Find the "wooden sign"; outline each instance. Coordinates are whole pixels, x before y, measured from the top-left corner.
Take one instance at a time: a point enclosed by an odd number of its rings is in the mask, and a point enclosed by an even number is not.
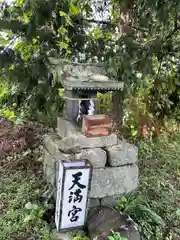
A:
[[[60,161],[59,164],[58,180],[57,185],[57,192],[56,205],[55,220],[57,231],[61,230],[68,229],[76,228],[84,226],[86,218],[87,212],[87,207],[88,193],[90,185],[91,171],[92,167],[88,161],[76,161],[70,162]]]

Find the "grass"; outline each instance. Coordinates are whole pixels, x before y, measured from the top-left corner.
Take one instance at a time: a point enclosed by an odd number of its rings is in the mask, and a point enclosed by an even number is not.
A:
[[[48,200],[50,199],[51,187],[43,181],[42,168],[42,163],[38,161],[40,155],[40,149],[35,147],[37,143],[41,144],[40,131],[37,126],[36,130],[38,138],[33,138],[34,144],[31,149],[22,148],[20,153],[15,153],[6,157],[1,156],[0,159],[0,240],[41,240],[50,240],[51,238],[50,225],[45,220],[46,213],[52,207]],[[6,138],[1,137],[0,141],[6,141]],[[3,153],[3,149],[1,149],[1,154]]]
[[[176,124],[171,122],[167,127],[167,130],[159,137],[153,140],[140,141],[138,142],[139,152],[140,183],[140,184],[137,192],[132,194],[127,198],[123,198],[118,201],[118,208],[129,213],[135,221],[139,223],[140,227],[145,239],[165,240],[170,239],[176,240],[180,239],[180,219],[177,213],[180,208],[180,131]]]
[[[167,131],[163,135],[156,139],[152,140],[141,140],[137,142],[139,149],[140,184],[137,191],[129,196],[118,201],[117,206],[120,210],[124,211],[130,214],[139,225],[145,239],[156,240],[169,240],[167,239],[179,240],[180,236],[178,230],[180,224],[178,216],[178,210],[180,207],[180,134],[179,130],[175,124],[171,124]],[[48,207],[47,203],[43,202],[40,198],[48,189],[42,180],[42,176],[37,167],[35,172],[31,163],[31,168],[20,167],[14,172],[8,172],[8,170],[1,172],[0,179],[0,240],[23,240],[28,239],[41,240],[51,240],[51,233],[50,226],[43,218],[44,213]]]
[[[33,174],[25,174],[18,172],[17,174],[13,174],[8,176],[2,176],[0,184],[0,207],[1,211],[0,220],[0,239],[3,240],[19,240],[32,239],[39,240],[37,239],[50,240],[50,229],[47,223],[43,219],[43,215],[46,209],[46,205],[40,202],[39,197],[42,193],[44,189],[44,185],[41,180],[36,178]]]

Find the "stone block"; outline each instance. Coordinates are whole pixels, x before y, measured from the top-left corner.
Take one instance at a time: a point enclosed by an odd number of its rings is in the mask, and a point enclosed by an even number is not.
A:
[[[60,150],[66,153],[71,153],[71,152],[75,153],[80,152],[81,149],[85,149],[100,148],[115,145],[117,144],[117,136],[116,134],[112,134],[108,136],[106,136],[87,138],[83,134],[79,135],[74,135],[70,137],[65,138],[57,143]]]
[[[132,191],[137,188],[138,184],[138,166],[135,164],[131,165],[130,165],[119,167],[110,167],[103,169],[93,169],[93,171],[91,183],[91,189],[89,195],[90,198],[103,198],[109,196],[114,196],[119,195],[126,194]]]
[[[45,171],[46,180],[53,186],[57,185],[56,184],[56,171],[52,168],[48,166],[46,166],[46,173]]]
[[[55,228],[52,232],[52,240],[73,240],[76,235],[79,238],[77,239],[85,237],[85,232],[82,230],[73,230],[69,231],[71,230],[64,232],[65,231],[61,232],[57,232]]]
[[[121,197],[122,197],[120,194],[119,196],[115,196],[105,197],[101,199],[101,206],[108,206],[115,207],[117,203],[117,200]]]
[[[89,198],[88,201],[88,208],[92,208],[100,206],[100,199],[94,198]]]
[[[70,136],[75,134],[80,131],[77,126],[76,126],[69,120],[63,117],[59,117],[57,120],[57,132],[58,134],[62,139],[66,137],[70,137]]]
[[[122,166],[124,165],[136,163],[138,160],[138,148],[134,145],[127,143],[128,142],[118,140],[118,145],[113,146],[109,147],[106,148],[106,149],[108,153],[108,162],[110,166]]]
[[[106,164],[107,159],[106,152],[102,149],[101,148],[85,149],[79,150],[79,153],[75,154],[76,153],[67,154],[69,153],[62,153],[59,149],[58,142],[54,140],[53,139],[51,136],[46,136],[44,140],[45,144],[46,151],[49,152],[49,153],[54,160],[55,161],[63,160],[65,161],[69,161],[85,159],[89,160],[89,161],[95,169],[96,168],[104,168]],[[52,160],[48,163],[50,164],[52,161]],[[47,158],[46,156],[45,161]]]
[[[57,131],[59,135],[63,139],[59,141],[57,141],[58,145],[58,148],[64,152],[73,152],[75,153],[80,152],[81,149],[98,148],[112,146],[117,144],[118,138],[117,140],[117,135],[114,133],[107,136],[94,137],[88,138],[81,133],[79,129],[76,127],[69,121],[64,118],[59,118],[58,121],[58,126]]]
[[[44,146],[47,151],[53,156],[57,155],[56,154],[59,150],[57,145],[55,144],[56,140],[55,141],[52,135],[45,135],[44,140]]]
[[[48,166],[47,165],[50,167],[54,168],[55,166],[55,162],[56,162],[52,155],[46,150],[44,150],[44,163],[43,161],[44,166]]]
[[[71,233],[67,232],[56,232],[54,231],[52,238],[52,240],[73,240],[73,235]]]
[[[106,164],[107,158],[106,153],[103,149],[99,148],[95,148],[91,149],[83,150],[79,153],[77,154],[75,154],[75,159],[78,160],[85,159],[90,160],[88,161],[92,164],[93,168],[104,168]]]
[[[87,224],[88,232],[91,240],[105,240],[109,239],[109,236],[112,235],[112,230],[116,232],[119,232],[123,239],[134,240],[141,240],[141,237],[136,224],[127,214],[120,213],[112,208],[108,207],[104,207],[100,207],[95,209],[91,214],[88,219]],[[115,239],[122,239],[120,238],[112,238]]]
[[[51,135],[47,135],[46,137],[45,135],[44,142],[45,148],[51,155],[56,161],[62,160],[67,161],[72,161],[70,160],[74,159],[74,155],[72,154],[67,154],[63,153],[60,151],[57,142],[58,144],[58,140],[54,139],[53,138]]]
[[[55,160],[49,152],[45,150],[44,159],[43,165],[43,169],[44,175],[47,181],[53,185],[51,186],[55,186],[56,182],[56,162]]]

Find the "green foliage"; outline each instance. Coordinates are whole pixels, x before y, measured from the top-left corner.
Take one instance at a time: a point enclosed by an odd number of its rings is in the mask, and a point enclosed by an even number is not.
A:
[[[75,240],[90,240],[90,238],[86,236],[80,237],[76,236],[72,239]]]
[[[128,238],[123,237],[119,234],[121,233],[115,232],[112,231],[112,236],[110,236],[109,235],[108,240],[128,240]]]
[[[25,115],[28,115],[22,107],[19,112],[18,108],[17,110],[17,106],[18,98],[17,100],[18,90],[18,85],[13,84],[13,85],[8,84],[8,83],[6,80],[6,79],[1,78],[0,91],[0,116],[13,122],[16,124],[22,124],[25,119]]]
[[[98,101],[97,103],[97,107],[98,111],[100,111],[102,113],[110,113],[112,109],[112,93],[110,92],[103,94],[98,93],[97,96]]]
[[[178,239],[179,234],[178,227],[180,224],[180,220],[178,215],[179,211],[179,202],[180,198],[179,191],[179,184],[180,154],[179,150],[180,138],[180,132],[177,124],[171,121],[166,126],[168,130],[161,136],[153,140],[151,139],[138,141],[139,153],[139,165],[141,174],[140,177],[140,185],[137,192],[131,194],[131,195],[122,198],[117,201],[117,207],[120,211],[125,212],[130,215],[137,224],[138,224],[140,231],[145,239],[151,239],[164,240],[172,237],[172,239]]]
[[[179,16],[179,0],[162,3],[158,0],[156,4],[151,0],[145,2],[141,0],[135,1],[110,1],[112,21],[95,21],[91,13],[92,11],[90,1],[57,1],[43,0],[29,1],[16,1],[14,5],[10,6],[6,4],[2,4],[2,11],[0,16],[1,40],[0,68],[2,72],[11,82],[19,84],[19,93],[22,97],[21,101],[25,103],[28,98],[28,105],[50,115],[62,109],[62,103],[58,97],[58,93],[57,89],[61,87],[58,83],[49,81],[48,76],[49,67],[48,56],[54,56],[60,58],[70,58],[77,61],[102,61],[106,63],[109,76],[125,82],[125,97],[137,99],[137,104],[141,103],[138,113],[142,111],[154,116],[163,117],[171,113],[173,108],[178,109],[179,105],[178,95],[180,86],[179,79],[179,50],[180,42],[178,35],[180,27]],[[138,135],[137,128],[134,124],[129,124],[134,127],[131,130],[133,136]],[[135,118],[138,123],[135,111],[128,118]],[[127,15],[128,22],[124,22],[122,14]],[[136,96],[138,91],[142,96]],[[53,102],[53,111],[50,109]],[[8,46],[12,46],[11,51]],[[139,73],[142,77],[137,77]]]
[[[48,206],[43,205],[38,202],[39,196],[42,190],[42,184],[36,179],[31,176],[24,176],[19,173],[13,175],[1,178],[0,185],[1,212],[0,221],[0,239],[4,240],[9,239],[16,239],[24,238],[29,239],[27,238],[31,237],[38,240],[39,239],[50,240],[50,230],[48,224],[44,221],[42,217],[45,210]]]
[[[25,214],[24,222],[28,222],[38,220],[38,219],[43,217],[44,214],[46,209],[45,206],[43,206],[39,205],[39,206],[36,204],[32,204],[31,202],[27,202],[29,203],[26,203],[25,208],[27,212]]]

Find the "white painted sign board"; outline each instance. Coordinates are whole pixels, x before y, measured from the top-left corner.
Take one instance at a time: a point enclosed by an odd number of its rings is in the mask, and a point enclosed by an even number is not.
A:
[[[91,165],[86,161],[76,161],[72,162],[59,162],[59,171],[57,187],[56,210],[55,217],[55,221],[57,230],[69,229],[84,226],[86,218],[87,210],[87,203],[89,187],[91,174]]]
[[[56,204],[55,218],[55,222],[57,230],[59,229],[59,228],[60,220],[59,222],[60,214],[61,201],[62,197],[62,183],[63,171],[64,171],[62,162],[60,161],[59,160],[58,173],[57,186]]]

